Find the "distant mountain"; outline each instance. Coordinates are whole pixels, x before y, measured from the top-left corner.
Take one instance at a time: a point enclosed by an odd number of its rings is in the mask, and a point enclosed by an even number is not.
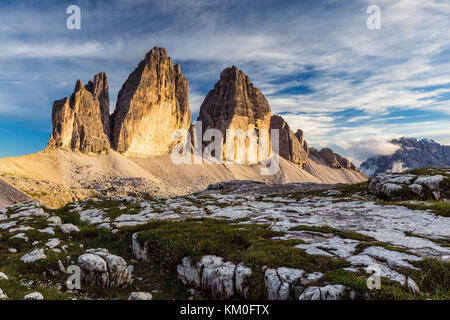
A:
[[[401,172],[407,169],[432,166],[437,167],[445,167],[450,166],[450,146],[442,145],[430,139],[425,139],[419,140],[415,138],[411,138],[401,137],[403,138],[391,140],[391,143],[399,146],[400,148],[394,154],[387,156],[377,156],[369,158],[361,164],[360,169],[367,175],[372,176],[379,173],[391,171],[396,172]]]

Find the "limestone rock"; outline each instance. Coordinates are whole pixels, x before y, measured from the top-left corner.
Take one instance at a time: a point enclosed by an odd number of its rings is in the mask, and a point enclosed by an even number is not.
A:
[[[182,73],[178,64],[174,66],[171,59],[168,55],[166,49],[155,47],[145,57],[130,75],[122,87],[118,95],[116,108],[112,116],[113,127],[112,132],[112,143],[116,151],[128,156],[163,155],[169,153],[178,142],[172,139],[172,135],[176,129],[184,129],[189,130],[191,125],[191,117],[188,97],[189,93],[188,82]]]
[[[110,254],[106,249],[90,249],[78,258],[78,265],[81,270],[81,276],[84,281],[91,286],[100,286],[104,288],[113,287],[125,287],[131,282],[131,274],[124,259],[118,256]]]
[[[44,298],[42,294],[38,292],[35,292],[28,294],[24,296],[24,300],[43,300]]]
[[[266,99],[259,89],[255,88],[247,75],[236,67],[232,66],[223,70],[220,76],[220,79],[206,97],[201,106],[198,120],[202,122],[202,132],[212,128],[219,129],[222,133],[225,144],[226,142],[226,130],[229,129],[255,130],[256,132],[264,130],[268,135],[270,127],[271,109]],[[241,155],[234,154],[226,155],[224,147],[224,154],[228,160],[239,161],[246,161],[246,157]],[[270,141],[268,138],[264,146],[269,153],[270,149]],[[251,154],[250,156],[257,160],[262,160],[261,155]]]
[[[22,262],[29,263],[44,259],[46,258],[46,256],[43,249],[36,249],[32,251],[21,257],[21,259],[20,259]]]
[[[264,282],[266,290],[267,300],[288,300],[293,298],[296,290],[293,286],[293,282],[297,280],[302,278],[304,274],[303,270],[289,268],[281,267],[277,269],[266,269],[264,277]]]
[[[1,288],[0,291],[0,300],[4,300],[8,298],[8,295],[7,297],[6,293],[3,292]]]
[[[8,279],[7,275],[2,272],[0,272],[0,280],[8,280]]]
[[[308,155],[304,148],[304,140],[303,135],[299,136],[303,139],[302,143],[297,136],[291,131],[289,126],[286,122],[282,117],[277,115],[272,115],[270,123],[270,129],[279,129],[279,152],[280,156],[293,163],[302,167],[306,166],[308,162]]]
[[[152,294],[151,294],[147,292],[132,292],[129,297],[128,300],[152,300]]]
[[[317,287],[313,286],[306,289],[299,298],[299,300],[340,300],[344,295],[346,287],[339,285],[327,285],[323,287]]]
[[[76,226],[72,224],[68,223],[69,224],[63,224],[59,226],[60,228],[63,233],[68,234],[75,232],[80,232],[80,229]]]
[[[109,126],[109,110],[104,109],[109,106],[108,97],[108,88],[106,75],[103,73],[94,76],[94,83],[90,82],[85,88],[80,80],[77,81],[74,91],[70,99],[66,98],[53,102],[52,121],[53,131],[48,144],[50,148],[55,147],[70,151],[78,151],[86,153],[106,153],[110,146],[106,126]]]

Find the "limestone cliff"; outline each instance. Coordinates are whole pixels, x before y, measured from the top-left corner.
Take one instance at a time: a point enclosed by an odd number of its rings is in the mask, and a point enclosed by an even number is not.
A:
[[[191,115],[189,107],[189,93],[188,82],[182,73],[178,64],[174,66],[171,59],[168,55],[166,49],[155,47],[145,57],[130,75],[122,87],[118,95],[116,109],[112,116],[112,126],[111,141],[115,150],[127,156],[167,155],[178,142],[172,139],[173,132],[178,129],[184,129],[189,130],[191,123]]]
[[[293,163],[302,167],[306,166],[308,162],[308,154],[304,147],[304,139],[299,140],[298,136],[291,131],[289,126],[286,122],[282,117],[274,114],[271,118],[270,127],[272,129],[279,129],[279,155]],[[302,130],[298,130],[297,133],[300,131]]]
[[[55,147],[60,148],[65,150],[78,151],[86,153],[105,153],[109,149],[110,145],[106,129],[109,122],[109,113],[101,109],[106,106],[106,100],[109,108],[108,88],[106,75],[102,74],[95,75],[94,82],[85,87],[79,79],[77,82],[74,91],[71,97],[55,101],[53,105],[52,116],[52,122],[53,130],[48,145],[49,148]]]
[[[264,129],[268,135],[270,127],[271,109],[266,99],[259,89],[255,88],[247,75],[236,67],[232,66],[223,70],[220,76],[220,79],[206,97],[201,106],[198,120],[202,122],[202,128],[203,132],[211,128],[219,129],[222,133],[224,140],[226,144],[226,130],[231,129],[236,130],[241,129],[245,131],[254,129],[257,133]],[[233,155],[224,155],[230,160],[246,160],[241,158],[236,153]],[[270,142],[267,138],[265,149],[270,152]],[[255,157],[260,160],[258,156]]]

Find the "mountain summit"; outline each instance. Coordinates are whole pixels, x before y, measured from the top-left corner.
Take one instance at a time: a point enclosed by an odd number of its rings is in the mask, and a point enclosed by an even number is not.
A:
[[[430,166],[437,167],[445,167],[450,166],[450,146],[442,145],[432,140],[426,139],[419,140],[415,138],[409,138],[404,137],[397,139],[393,139],[391,143],[400,147],[394,154],[386,156],[378,156],[369,158],[361,164],[360,169],[366,174],[370,176],[389,171],[398,172],[408,169],[426,167]]]

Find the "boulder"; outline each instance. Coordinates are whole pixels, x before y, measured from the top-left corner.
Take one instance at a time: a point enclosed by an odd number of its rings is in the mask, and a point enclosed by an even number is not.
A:
[[[46,258],[46,256],[43,249],[36,249],[28,253],[23,256],[22,256],[20,260],[25,263],[31,263],[36,261],[41,260]]]
[[[80,229],[76,226],[72,224],[68,223],[69,224],[63,224],[59,226],[60,228],[63,233],[68,234],[75,232],[80,232]]]
[[[6,295],[7,294],[3,292],[1,288],[0,289],[0,300],[5,300],[9,297]]]
[[[145,57],[131,74],[123,85],[118,95],[116,108],[112,116],[112,143],[115,150],[127,156],[168,155],[178,141],[172,139],[173,133],[179,129],[189,130],[191,125],[191,115],[189,107],[189,94],[188,81],[182,73],[179,65],[174,65],[165,48],[154,47]]]
[[[132,292],[129,297],[128,300],[152,300],[152,294],[151,294],[147,292]]]
[[[130,284],[131,278],[131,274],[124,259],[118,256],[110,254],[106,249],[91,249],[88,250],[78,258],[78,265],[81,270],[81,277],[89,286],[100,286],[104,288],[113,287],[124,287]]]
[[[37,292],[33,292],[33,293],[28,294],[24,296],[24,300],[43,300],[44,298],[44,297],[41,293]]]

